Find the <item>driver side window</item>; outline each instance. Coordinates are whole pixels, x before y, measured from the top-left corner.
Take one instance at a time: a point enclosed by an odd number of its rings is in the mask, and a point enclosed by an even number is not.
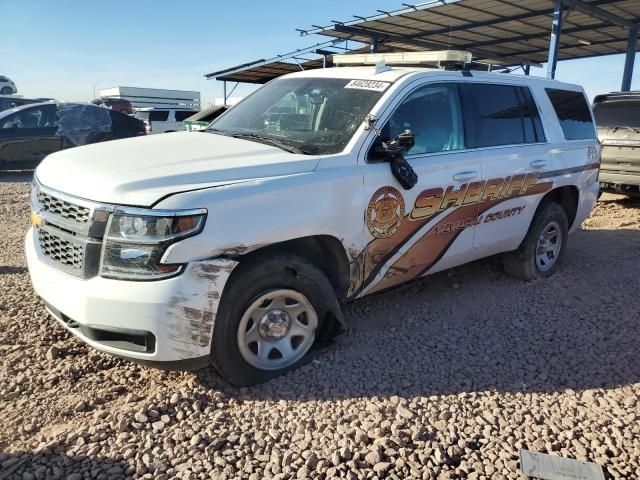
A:
[[[27,129],[50,128],[55,127],[55,105],[43,105],[41,106],[28,108],[15,113],[5,118],[0,126],[3,129]]]
[[[391,140],[407,129],[412,131],[415,136],[415,145],[406,155],[418,155],[465,149],[465,142],[461,106],[457,87],[452,84],[431,84],[419,88],[410,93],[397,108],[383,128],[381,137],[382,141]]]

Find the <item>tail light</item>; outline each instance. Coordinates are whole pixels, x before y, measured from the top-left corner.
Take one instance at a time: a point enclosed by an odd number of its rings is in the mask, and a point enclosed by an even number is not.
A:
[[[138,136],[145,136],[147,133],[147,128],[145,124],[143,123],[144,124],[140,125],[137,135]]]

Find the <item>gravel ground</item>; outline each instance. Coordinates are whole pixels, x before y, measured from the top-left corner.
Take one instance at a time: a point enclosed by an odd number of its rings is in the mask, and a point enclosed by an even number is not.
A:
[[[518,448],[602,463],[611,478],[640,478],[640,364],[638,360],[640,303],[636,284],[640,267],[640,202],[605,194],[579,233],[572,237],[562,269],[550,279],[525,283],[503,276],[496,258],[477,262],[348,305],[345,312],[353,327],[301,369],[266,384],[248,389],[233,389],[208,370],[192,373],[163,372],[130,364],[87,348],[51,320],[30,287],[22,243],[28,224],[28,182],[22,177],[0,178],[0,479],[233,478],[395,478],[518,479]]]

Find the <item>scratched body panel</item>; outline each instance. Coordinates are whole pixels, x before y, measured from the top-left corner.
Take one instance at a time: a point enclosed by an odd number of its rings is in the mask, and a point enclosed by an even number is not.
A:
[[[212,336],[214,323],[223,289],[229,276],[238,262],[228,259],[220,258],[212,260],[207,260],[191,263],[184,274],[185,280],[181,285],[181,289],[174,294],[168,301],[166,307],[166,315],[161,322],[177,358],[184,359],[208,355]]]

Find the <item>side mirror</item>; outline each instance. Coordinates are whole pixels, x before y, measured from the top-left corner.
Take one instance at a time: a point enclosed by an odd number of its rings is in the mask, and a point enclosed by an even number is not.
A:
[[[396,138],[388,142],[383,142],[382,147],[386,152],[392,155],[401,153],[402,154],[406,154],[415,144],[415,134],[411,130],[407,129],[396,137]]]
[[[389,156],[391,172],[405,190],[409,190],[415,186],[418,180],[418,176],[411,166],[403,156],[415,145],[415,136],[411,130],[406,130],[389,142],[382,142],[381,146],[385,153]]]

